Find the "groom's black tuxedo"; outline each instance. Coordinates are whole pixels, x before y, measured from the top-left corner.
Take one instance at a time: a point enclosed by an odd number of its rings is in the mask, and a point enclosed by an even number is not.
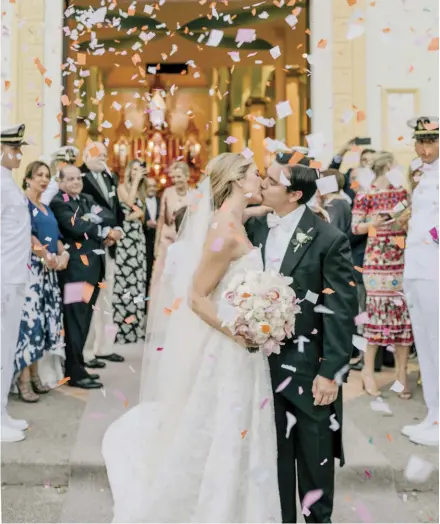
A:
[[[288,386],[279,393],[274,393],[275,411],[278,440],[278,470],[283,522],[296,522],[296,482],[295,461],[297,466],[300,501],[309,490],[322,489],[325,493],[310,509],[311,515],[305,518],[307,522],[330,522],[333,503],[334,483],[334,457],[339,457],[343,466],[342,431],[342,387],[336,401],[329,406],[313,406],[312,382],[318,374],[331,380],[349,361],[352,349],[352,336],[355,332],[354,319],[357,313],[357,300],[349,240],[344,234],[315,215],[307,207],[284,254],[273,254],[282,259],[280,273],[293,278],[292,286],[301,302],[301,313],[297,315],[294,338],[282,347],[280,355],[273,354],[269,359],[274,390],[288,377],[293,378]],[[267,217],[250,219],[245,227],[253,245],[262,247],[263,260],[268,232]],[[288,440],[286,434],[287,417],[286,412],[293,414],[297,420]],[[297,248],[297,232],[302,232],[312,237]],[[320,295],[316,304],[304,299],[308,291]],[[332,414],[341,427],[336,432],[330,428]],[[313,311],[320,304],[331,310],[333,314]],[[303,353],[297,340],[305,336]]]

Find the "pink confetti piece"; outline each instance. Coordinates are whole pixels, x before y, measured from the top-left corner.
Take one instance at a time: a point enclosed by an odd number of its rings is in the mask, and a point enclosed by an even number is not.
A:
[[[368,313],[365,311],[356,316],[354,320],[355,320],[356,327],[357,326],[368,323],[369,319]]]
[[[287,377],[286,379],[279,384],[275,391],[277,393],[281,392],[282,391],[288,386],[292,379],[292,377]]]
[[[365,470],[365,474],[368,479],[371,479],[372,476],[370,472],[366,469]]]
[[[374,521],[372,516],[371,515],[371,514],[365,505],[360,502],[356,504],[356,511],[360,518],[362,522],[366,523],[370,523]]]
[[[64,290],[64,294],[63,303],[65,304],[69,304],[81,302],[84,302],[84,282],[75,282],[73,283],[69,283],[65,284]]]
[[[114,396],[123,402],[127,401],[125,396],[122,392],[118,390],[114,390],[113,392]]]
[[[439,239],[438,230],[436,227],[433,227],[429,232],[434,242],[439,243]]]
[[[157,351],[163,351],[164,348],[162,347],[157,347]]]
[[[224,243],[224,239],[222,238],[219,238],[215,239],[211,246],[211,250],[215,252],[218,252],[222,250]]]
[[[318,333],[318,331],[316,328],[310,333],[314,335]]]
[[[312,490],[306,493],[303,499],[302,504],[302,513],[307,516],[311,515],[310,514],[309,508],[314,504],[321,498],[323,494],[323,490],[321,489],[315,489],[317,490]]]
[[[238,140],[238,139],[232,136],[228,136],[226,140],[224,142],[227,144],[232,144],[237,142]]]
[[[69,197],[67,193],[63,193],[63,196],[62,194],[64,202],[68,202],[69,201]]]
[[[261,403],[260,405],[260,409],[262,409],[266,406],[269,401],[269,398],[265,398]]]
[[[304,391],[302,387],[300,386],[299,385],[298,391],[299,395],[302,395]]]

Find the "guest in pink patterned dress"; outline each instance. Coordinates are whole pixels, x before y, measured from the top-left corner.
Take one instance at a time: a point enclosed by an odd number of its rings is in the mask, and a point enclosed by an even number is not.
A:
[[[398,395],[405,400],[411,398],[407,383],[407,361],[410,348],[413,343],[413,337],[409,314],[403,291],[404,250],[406,231],[393,217],[396,205],[409,199],[408,191],[402,187],[394,187],[396,183],[395,178],[390,176],[394,183],[393,187],[387,175],[395,165],[395,159],[391,153],[380,153],[375,160],[372,167],[375,178],[368,190],[358,190],[353,210],[352,227],[353,233],[359,235],[369,233],[363,267],[363,278],[367,294],[366,307],[368,318],[364,325],[364,336],[368,341],[362,374],[363,386],[369,395],[380,396],[374,377],[374,362],[378,346],[393,346],[395,353],[397,380],[405,387]]]

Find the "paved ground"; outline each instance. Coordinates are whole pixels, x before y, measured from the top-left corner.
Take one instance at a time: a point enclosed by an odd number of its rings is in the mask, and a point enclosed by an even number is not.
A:
[[[11,400],[11,414],[25,418],[32,424],[25,442],[2,445],[2,522],[110,522],[112,517],[112,501],[100,452],[101,439],[108,424],[136,402],[138,394],[142,348],[135,346],[117,349],[127,357],[124,364],[110,364],[100,373],[106,389],[86,392],[63,386],[47,395],[36,405],[28,405],[16,400]],[[420,447],[412,444],[400,434],[400,427],[404,424],[424,417],[421,389],[416,386],[416,372],[410,375],[415,394],[414,400],[404,402],[388,390],[394,380],[393,371],[385,369],[377,377],[393,415],[384,415],[373,410],[370,405],[371,399],[363,394],[358,373],[352,372],[348,384],[344,386],[345,411],[344,432],[347,465],[337,470],[334,522],[438,522],[438,449]],[[436,469],[430,479],[420,484],[409,483],[402,475],[411,454],[433,463]],[[411,370],[415,371],[416,365],[411,363]]]

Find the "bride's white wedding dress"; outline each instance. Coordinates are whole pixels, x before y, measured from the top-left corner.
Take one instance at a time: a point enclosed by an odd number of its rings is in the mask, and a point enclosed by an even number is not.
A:
[[[172,323],[164,334],[164,344],[153,353],[154,384],[145,384],[150,390],[149,400],[142,402],[111,425],[104,438],[103,451],[114,500],[114,522],[282,522],[277,481],[276,439],[272,390],[267,359],[261,351],[251,354],[226,336],[204,323],[186,307],[181,306],[171,314]],[[211,298],[218,303],[227,284],[239,271],[264,270],[260,250],[254,249],[231,265]]]

